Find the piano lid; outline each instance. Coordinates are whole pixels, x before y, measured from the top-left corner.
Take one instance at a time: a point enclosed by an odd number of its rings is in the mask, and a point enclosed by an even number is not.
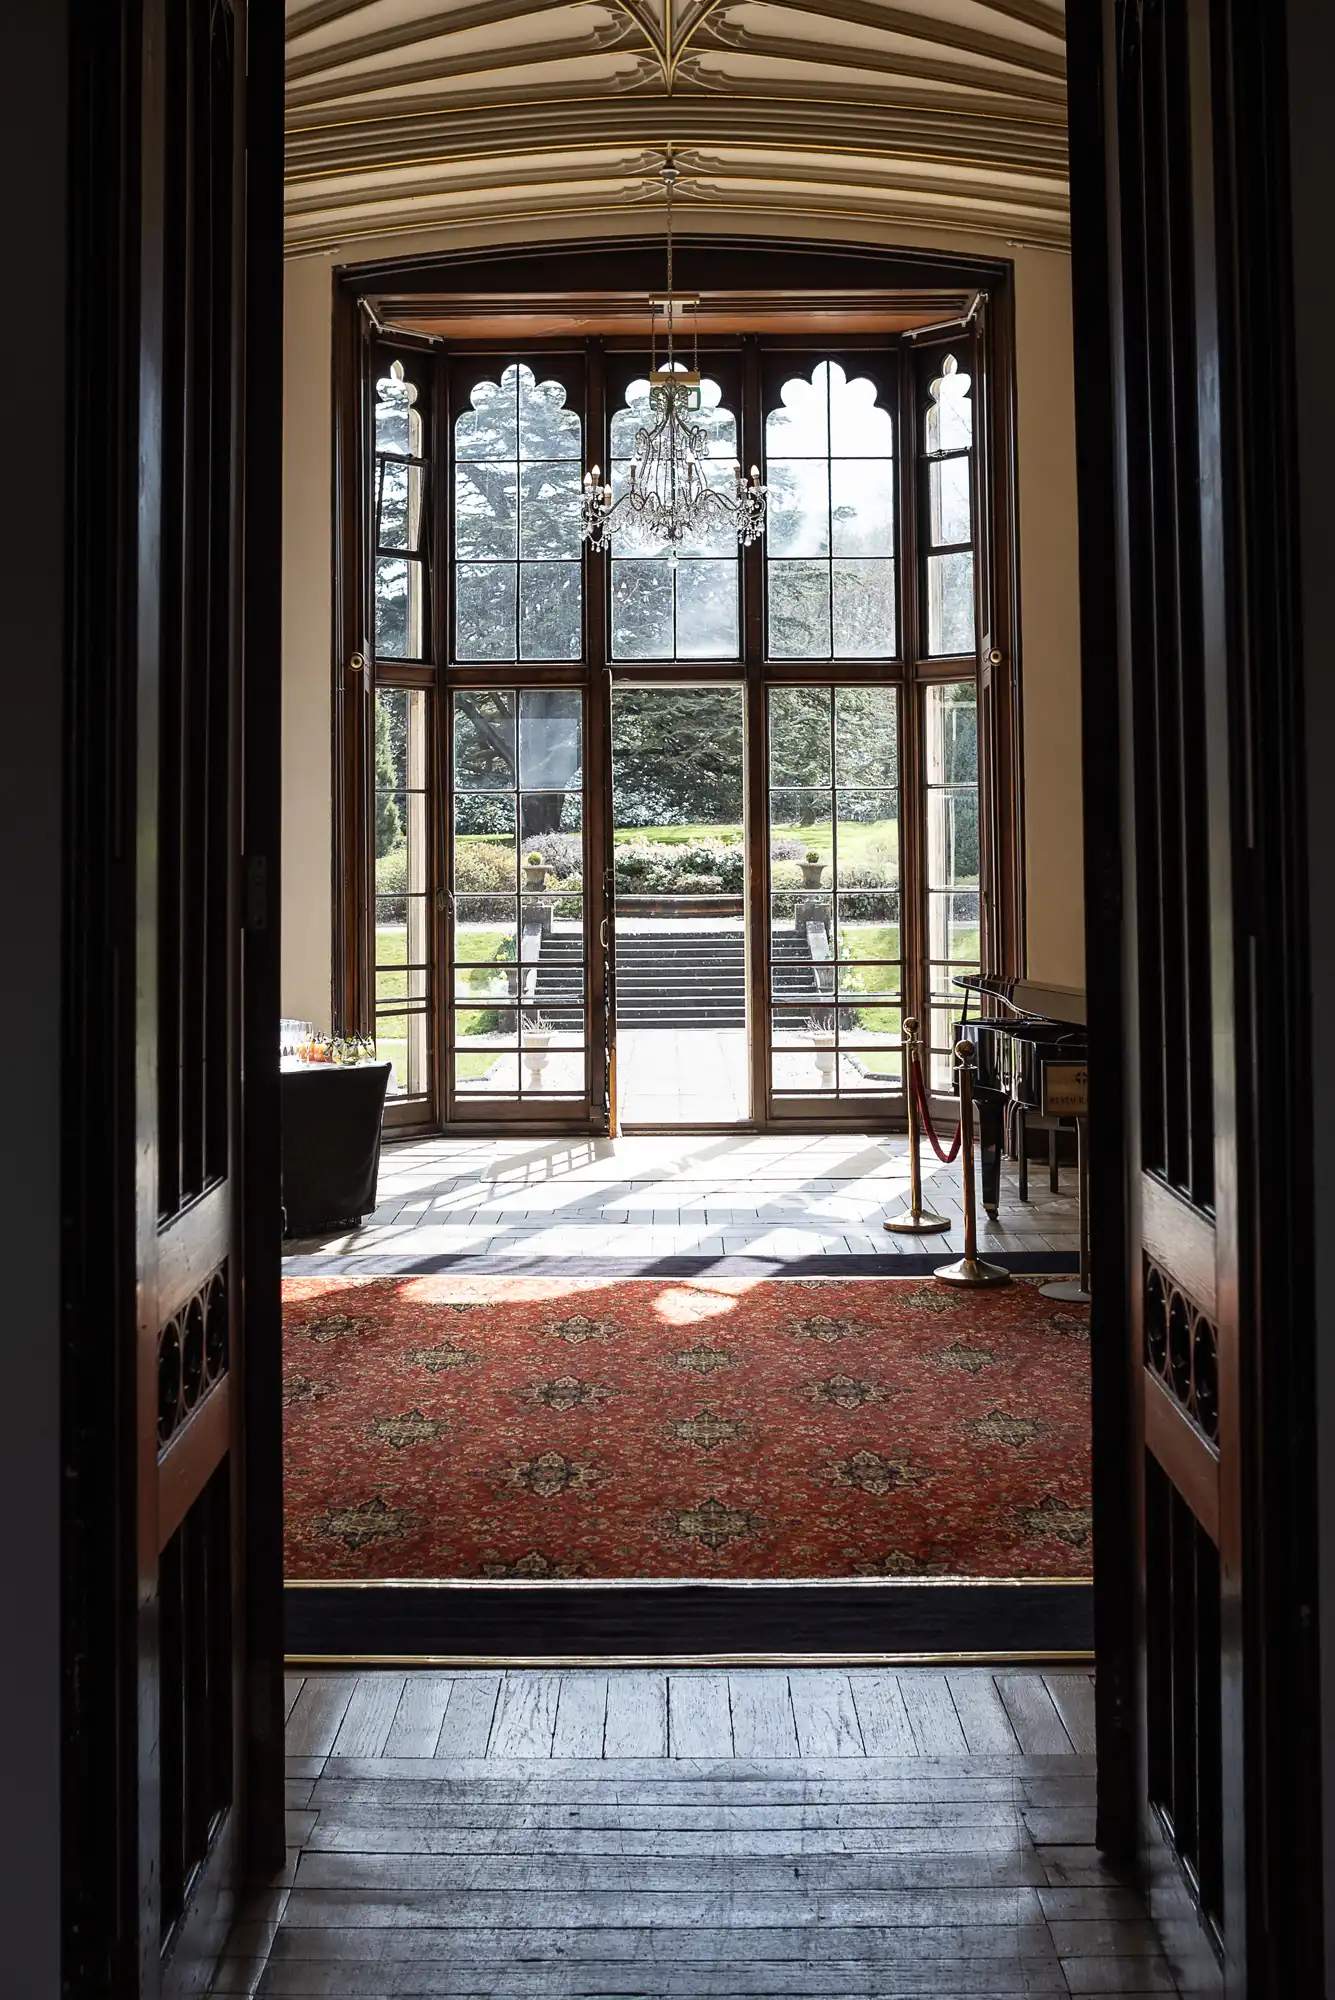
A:
[[[1027,980],[1007,979],[989,975],[957,975],[953,983],[982,997],[999,1001],[1015,1014],[1062,1024],[1087,1025],[1085,990],[1044,984]]]

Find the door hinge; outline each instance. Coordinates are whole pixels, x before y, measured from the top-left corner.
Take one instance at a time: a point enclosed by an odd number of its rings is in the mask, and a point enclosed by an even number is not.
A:
[[[268,927],[268,872],[267,857],[260,855],[249,855],[244,858],[244,909],[243,928],[247,931],[265,931]]]

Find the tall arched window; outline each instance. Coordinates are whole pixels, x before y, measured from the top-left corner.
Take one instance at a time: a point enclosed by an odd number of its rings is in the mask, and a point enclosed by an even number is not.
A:
[[[611,550],[611,657],[615,660],[727,660],[740,656],[740,578],[736,537],[725,524],[710,523],[699,540],[682,545],[674,559],[664,543],[654,541],[637,521],[627,521],[616,531]],[[705,375],[699,385],[699,406],[691,420],[707,440],[707,479],[722,492],[731,493],[738,452],[736,414],[722,404],[720,384]],[[615,498],[628,491],[639,433],[654,424],[650,381],[639,378],[628,385],[623,406],[614,413],[610,424],[611,481]]]
[[[976,324],[947,338],[869,332],[865,312],[839,345],[812,336],[813,316],[774,333],[702,328],[694,455],[723,494],[754,457],[769,493],[766,535],[743,550],[722,516],[673,553],[626,507],[605,550],[582,542],[583,475],[599,463],[619,500],[656,417],[650,358],[616,323],[595,334],[575,320],[530,346],[496,350],[507,318],[498,310],[493,333],[373,351],[361,478],[365,524],[343,544],[358,553],[356,602],[343,621],[341,866],[355,887],[339,945],[344,1024],[371,1026],[395,1061],[395,1122],[496,1121],[599,1132],[618,1074],[646,1076],[635,1102],[690,1101],[769,1124],[895,1120],[904,1111],[903,1017],[923,1023],[934,1093],[948,1093],[961,973],[1018,971],[1013,691],[1006,668],[1014,584],[988,573],[994,550],[1014,549],[1014,528],[995,512],[1009,444],[992,440],[986,332]],[[708,1026],[718,1089],[697,1074],[668,1089],[682,1051],[644,1054],[661,1012],[663,1035]],[[996,951],[997,907],[1007,896],[1007,953]],[[1004,818],[989,802],[1003,774]]]
[[[566,391],[558,381],[538,381],[528,364],[507,365],[498,381],[482,379],[471,390],[471,409],[456,417],[454,436],[454,657],[460,661],[568,661],[580,658],[582,645],[582,576],[580,526],[582,427],[578,415],[565,407]]]
[[[893,419],[878,403],[876,385],[863,375],[851,379],[838,361],[819,361],[808,376],[793,375],[782,384],[780,404],[765,414],[765,450],[769,503],[767,551],[769,652],[774,659],[889,659],[896,653],[895,471]]]
[[[422,419],[417,405],[418,390],[405,377],[402,363],[396,360],[376,385],[375,426],[375,650],[378,658],[421,660],[426,654],[426,568],[423,538],[428,463],[423,456]]]
[[[940,376],[930,383],[930,401],[924,416],[924,447],[928,488],[926,559],[927,653],[934,657],[974,654],[976,644],[973,537],[971,377],[959,371],[955,355],[946,355]]]

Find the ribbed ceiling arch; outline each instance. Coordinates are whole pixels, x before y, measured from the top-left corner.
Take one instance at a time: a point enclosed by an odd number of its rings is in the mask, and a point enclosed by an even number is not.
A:
[[[1049,0],[577,0],[288,0],[287,234],[290,252],[329,250],[353,241],[515,221],[547,225],[662,205],[657,171],[669,146],[680,169],[679,213],[862,219],[1063,249],[1068,243],[1063,7]]]

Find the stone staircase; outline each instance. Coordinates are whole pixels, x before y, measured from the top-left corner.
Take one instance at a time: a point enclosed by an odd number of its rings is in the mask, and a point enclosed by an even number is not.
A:
[[[739,930],[651,934],[623,931],[617,937],[617,1018],[619,1028],[691,1029],[740,1028],[746,1024],[746,962],[744,937]],[[547,935],[543,940],[529,1002],[550,1014],[579,1003],[581,951],[577,939]],[[772,944],[775,999],[790,1002],[821,999],[832,986],[831,973],[814,964],[807,936],[780,932]]]

